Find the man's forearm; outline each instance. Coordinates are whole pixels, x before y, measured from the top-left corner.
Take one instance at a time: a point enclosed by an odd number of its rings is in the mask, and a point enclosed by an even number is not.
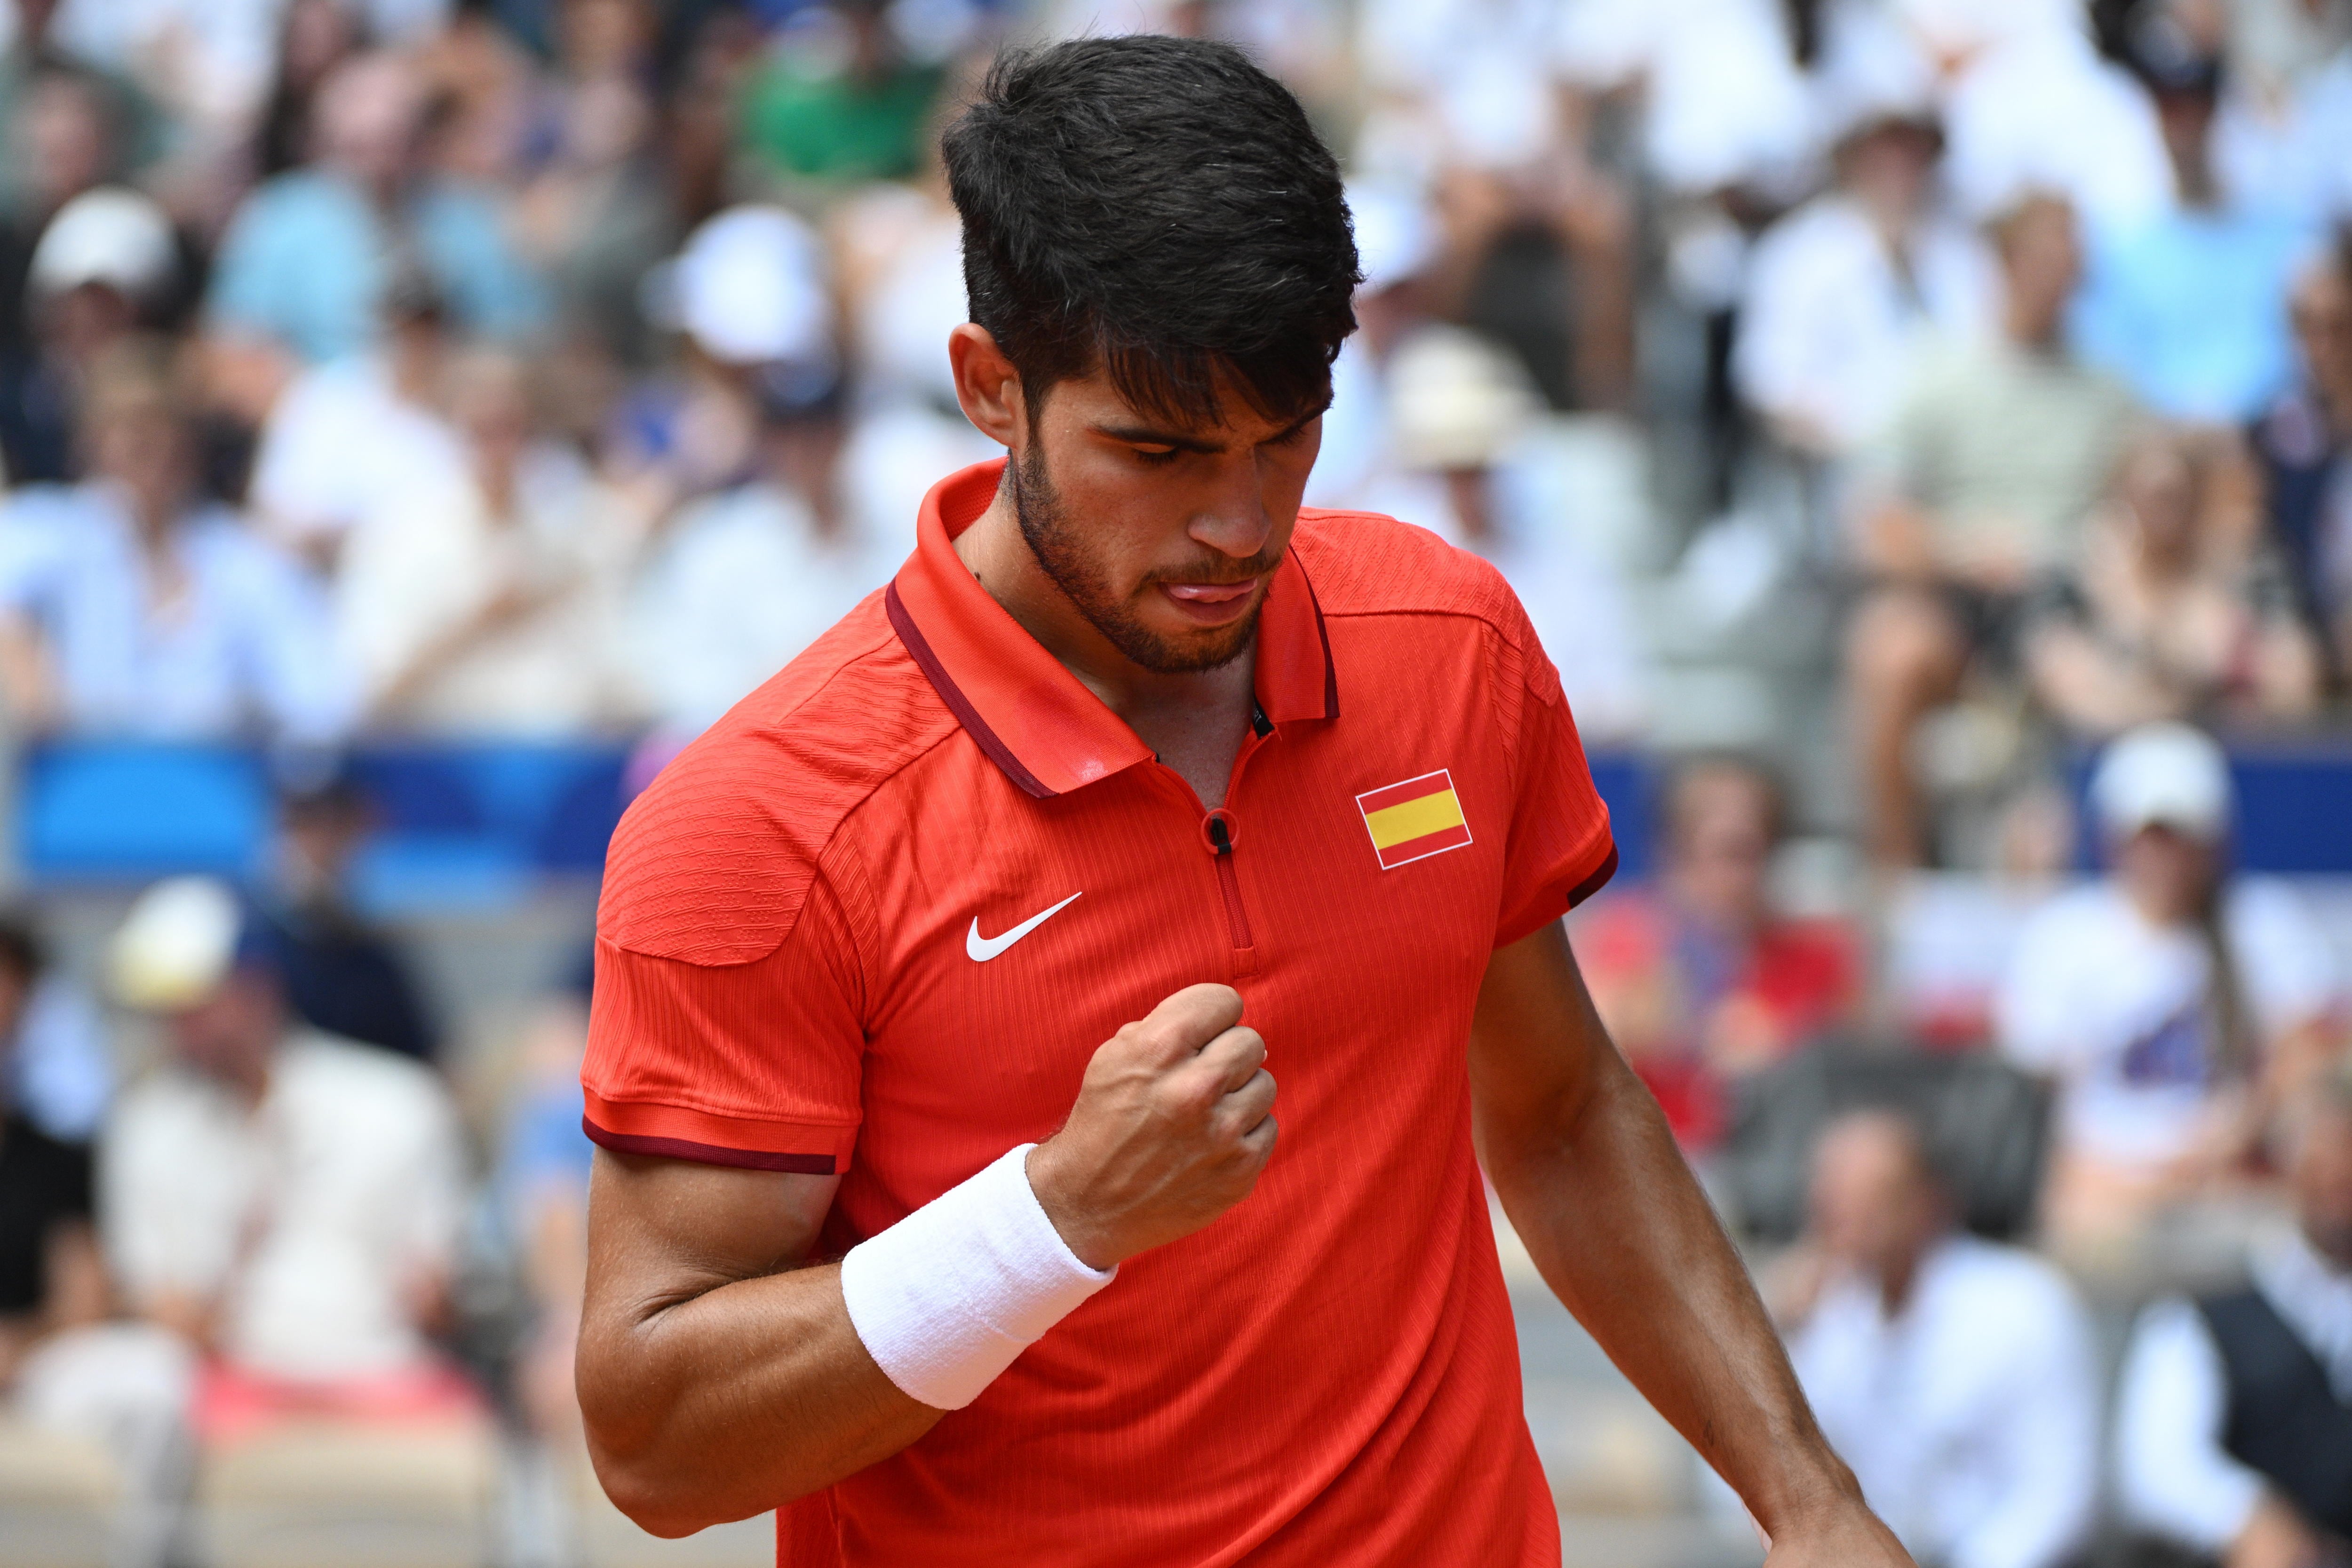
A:
[[[1551,1288],[1635,1385],[1740,1494],[1768,1532],[1777,1536],[1816,1507],[1850,1505],[1859,1495],[1850,1473],[1821,1436],[1749,1278],[1684,1161],[1653,1098],[1612,1051],[1610,1063],[1570,1114],[1553,1126],[1482,1127],[1483,1153],[1507,1212]]]
[[[578,1364],[580,1398],[598,1475],[622,1510],[656,1534],[676,1535],[761,1511],[822,1489],[906,1447],[929,1429],[943,1413],[914,1400],[893,1384],[860,1342],[844,1302],[838,1265],[830,1264],[730,1283],[685,1300],[593,1312],[583,1327]]]

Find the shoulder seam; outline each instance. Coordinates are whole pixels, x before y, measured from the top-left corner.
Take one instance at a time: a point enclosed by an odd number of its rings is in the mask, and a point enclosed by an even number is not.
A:
[[[1524,646],[1496,616],[1476,610],[1453,607],[1404,605],[1401,606],[1333,610],[1327,607],[1324,611],[1326,620],[1368,618],[1391,616],[1426,616],[1469,620],[1483,625],[1515,649],[1525,652]]]

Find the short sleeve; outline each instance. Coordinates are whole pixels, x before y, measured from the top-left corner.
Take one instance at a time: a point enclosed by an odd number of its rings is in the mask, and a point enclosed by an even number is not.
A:
[[[861,1116],[863,984],[848,916],[831,879],[819,873],[809,883],[788,929],[772,949],[748,960],[710,945],[650,942],[636,935],[627,910],[608,905],[601,916],[589,1043],[583,1071],[586,1135],[605,1149],[780,1172],[833,1175],[845,1171]]]
[[[1517,709],[1509,747],[1513,757],[1514,803],[1505,857],[1504,884],[1495,942],[1498,948],[1536,931],[1600,889],[1615,871],[1618,859],[1606,805],[1599,795],[1556,670],[1513,601],[1519,636],[1502,637],[1499,679],[1506,700],[1506,722],[1514,701]]]

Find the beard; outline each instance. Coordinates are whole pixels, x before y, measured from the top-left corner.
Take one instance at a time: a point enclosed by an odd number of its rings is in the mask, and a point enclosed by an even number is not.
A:
[[[1028,453],[1007,460],[1015,514],[1024,542],[1046,575],[1080,613],[1121,655],[1142,668],[1161,674],[1197,674],[1222,667],[1246,651],[1254,637],[1263,599],[1235,623],[1180,638],[1164,636],[1143,623],[1129,597],[1119,595],[1087,549],[1083,529],[1072,521],[1052,482],[1040,450],[1033,439]],[[1279,554],[1236,563],[1227,558],[1203,558],[1195,565],[1149,574],[1142,586],[1162,582],[1216,583],[1267,574],[1278,563]]]

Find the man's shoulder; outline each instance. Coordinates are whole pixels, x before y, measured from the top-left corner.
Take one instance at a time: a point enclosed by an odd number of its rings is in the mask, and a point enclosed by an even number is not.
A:
[[[1522,648],[1532,640],[1523,609],[1498,570],[1479,556],[1449,543],[1432,531],[1380,513],[1302,508],[1292,544],[1313,588],[1318,608],[1327,618],[1392,615],[1451,616],[1483,625]]]
[[[958,724],[897,637],[876,593],[673,759],[625,813],[608,854],[599,936],[632,952],[705,964],[745,963],[772,952],[792,928],[822,856],[843,822],[866,800],[955,731]]]

